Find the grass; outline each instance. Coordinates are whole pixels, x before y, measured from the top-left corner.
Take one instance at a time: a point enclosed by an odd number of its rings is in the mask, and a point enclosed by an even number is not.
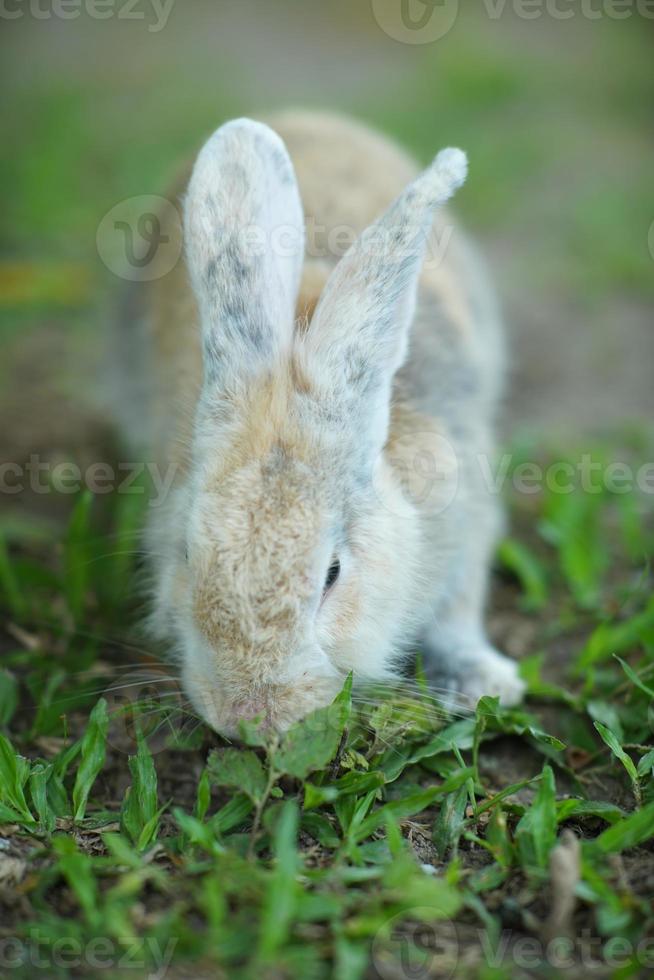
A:
[[[309,716],[280,738],[264,743],[254,727],[243,729],[244,747],[229,746],[194,717],[155,651],[141,647],[132,626],[140,613],[129,583],[139,560],[131,545],[145,497],[77,498],[65,535],[27,540],[19,530],[0,552],[3,664],[0,674],[0,940],[12,936],[11,957],[23,957],[10,976],[31,976],[36,950],[51,977],[92,976],[98,948],[111,975],[122,975],[119,959],[129,951],[137,977],[168,965],[168,976],[201,976],[328,977],[401,976],[450,976],[456,968],[478,977],[513,977],[524,953],[520,943],[535,942],[535,975],[552,976],[552,940],[586,942],[606,976],[640,976],[654,924],[651,897],[654,865],[654,607],[651,596],[652,527],[641,498],[605,490],[599,494],[512,494],[513,531],[499,548],[491,628],[500,644],[527,628],[530,638],[521,663],[531,693],[524,707],[509,710],[484,697],[471,716],[447,714],[418,681],[389,694],[363,701],[349,681],[333,705]],[[82,959],[76,973],[56,943],[63,936]],[[525,445],[513,452],[511,477],[531,448]],[[606,444],[595,453],[608,461],[618,449]],[[612,950],[622,958],[612,973]]]

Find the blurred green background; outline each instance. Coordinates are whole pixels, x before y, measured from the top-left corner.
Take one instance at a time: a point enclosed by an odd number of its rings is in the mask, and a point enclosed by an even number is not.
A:
[[[0,219],[1,455],[21,462],[31,451],[47,455],[93,455],[106,436],[106,414],[95,398],[104,355],[103,327],[122,284],[97,257],[96,232],[101,219],[117,202],[135,195],[166,193],[168,178],[224,118],[288,105],[338,108],[366,119],[400,139],[424,162],[442,145],[463,145],[472,161],[469,182],[456,200],[464,224],[483,244],[500,288],[512,335],[513,380],[507,403],[508,425],[578,435],[651,421],[653,405],[654,323],[654,241],[650,117],[654,87],[653,20],[638,13],[616,20],[610,4],[568,5],[574,16],[560,20],[545,1],[539,16],[521,16],[518,4],[444,2],[454,19],[448,31],[430,43],[406,43],[391,36],[402,0],[311,2],[307,0],[173,0],[167,17],[149,0],[138,0],[127,13],[124,0],[104,9],[99,20],[74,0],[63,19],[46,0],[38,7],[15,0],[12,19],[3,18],[0,46],[3,152]]]

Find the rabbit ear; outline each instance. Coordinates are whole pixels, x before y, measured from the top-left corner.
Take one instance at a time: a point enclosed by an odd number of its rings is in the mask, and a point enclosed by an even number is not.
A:
[[[265,366],[290,344],[304,251],[304,220],[294,169],[283,142],[269,127],[248,119],[238,119],[221,126],[204,145],[198,157],[190,180],[185,205],[185,240],[190,277],[199,306],[203,335],[205,381],[226,385],[231,377]]]
[[[405,358],[409,330],[415,307],[418,279],[435,209],[447,200],[464,181],[467,173],[467,160],[463,151],[451,148],[441,151],[430,167],[411,183],[383,216],[365,231],[338,263],[318,303],[305,339],[306,366],[314,385],[328,399],[364,422],[378,450],[384,444],[387,432],[392,378]]]

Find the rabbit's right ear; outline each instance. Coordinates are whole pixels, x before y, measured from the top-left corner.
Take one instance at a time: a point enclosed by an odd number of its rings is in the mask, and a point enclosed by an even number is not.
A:
[[[201,149],[192,174],[185,203],[184,226],[188,267],[202,322],[205,385],[228,387],[234,380],[275,360],[292,342],[295,307],[304,253],[304,220],[294,169],[283,142],[269,127],[248,119],[238,119],[221,126]]]
[[[431,165],[411,183],[382,216],[357,239],[332,272],[319,300],[301,348],[305,373],[322,399],[338,409],[370,456],[379,453],[387,438],[394,375],[404,361],[415,307],[419,276],[435,212],[464,182],[467,171],[467,157],[460,149],[448,148],[439,153]]]

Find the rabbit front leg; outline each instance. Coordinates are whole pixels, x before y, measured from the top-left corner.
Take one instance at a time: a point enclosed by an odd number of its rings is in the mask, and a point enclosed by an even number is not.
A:
[[[479,698],[485,695],[497,696],[505,707],[521,702],[526,686],[519,676],[517,663],[495,649],[486,638],[482,625],[472,617],[458,618],[454,616],[449,620],[436,622],[425,632],[420,649],[428,682],[435,695],[449,706],[463,708],[474,708]]]
[[[477,537],[470,535],[467,546],[457,562],[457,573],[453,578],[447,596],[434,603],[432,616],[423,629],[419,646],[427,679],[435,694],[451,707],[473,708],[483,695],[498,696],[505,707],[521,702],[525,689],[525,683],[519,676],[517,663],[492,647],[485,633],[483,617],[487,585],[489,557],[495,537],[489,524],[488,534],[479,533],[481,529],[478,524],[474,529]]]

